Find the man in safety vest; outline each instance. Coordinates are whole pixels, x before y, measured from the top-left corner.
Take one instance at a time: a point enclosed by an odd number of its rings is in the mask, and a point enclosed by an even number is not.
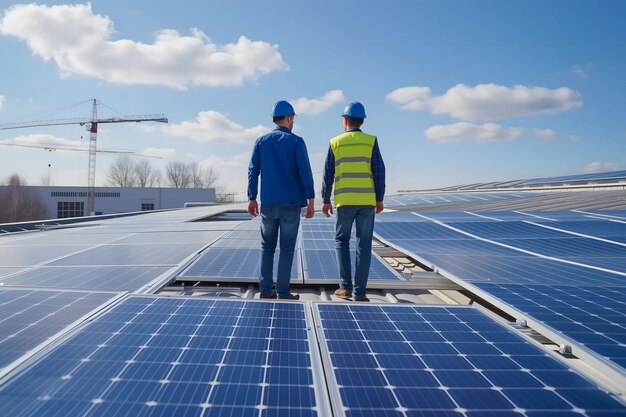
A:
[[[256,200],[258,192],[258,176],[261,175],[261,226],[262,248],[261,267],[259,283],[260,291],[260,298],[299,299],[299,295],[290,293],[289,286],[295,247],[300,221],[301,207],[307,206],[305,218],[311,218],[314,214],[314,190],[312,173],[306,146],[302,138],[292,133],[295,112],[290,103],[281,100],[275,103],[272,113],[273,121],[277,127],[271,132],[258,138],[254,146],[248,170],[248,213],[253,216],[259,215],[259,207]],[[273,260],[279,234],[280,236],[280,252],[276,283],[276,291],[272,291],[273,281]]]
[[[359,102],[350,102],[342,113],[344,133],[331,139],[325,165],[325,171],[322,189],[323,204],[322,211],[328,218],[333,211],[330,199],[333,186],[335,182],[334,201],[336,209],[336,249],[340,272],[340,287],[334,294],[347,300],[352,295],[353,301],[370,301],[366,296],[366,290],[371,260],[371,249],[374,224],[374,214],[382,212],[384,208],[383,201],[385,190],[385,168],[376,137],[362,132],[360,128],[366,117],[364,106]],[[352,225],[356,225],[356,258],[354,286],[351,275],[350,241]]]

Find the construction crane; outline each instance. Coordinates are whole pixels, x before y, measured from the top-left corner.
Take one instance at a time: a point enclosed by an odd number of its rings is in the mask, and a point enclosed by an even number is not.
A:
[[[95,214],[95,175],[97,144],[97,133],[99,124],[152,121],[153,122],[167,123],[168,121],[164,114],[138,115],[132,115],[99,119],[97,116],[97,107],[98,103],[96,99],[92,99],[92,113],[90,119],[85,118],[46,120],[0,124],[0,130],[4,130],[48,126],[78,124],[85,127],[90,132],[88,174],[87,201],[88,212],[91,216]]]

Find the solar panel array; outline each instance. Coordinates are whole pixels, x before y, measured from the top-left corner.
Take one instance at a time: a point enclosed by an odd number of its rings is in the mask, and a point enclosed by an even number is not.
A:
[[[132,296],[125,299],[49,352],[26,371],[0,389],[0,403],[4,414],[15,417],[44,416],[173,416],[274,415],[317,416],[325,409],[324,389],[317,372],[320,368],[303,303],[291,303]]]
[[[257,282],[260,274],[261,249],[260,223],[257,219],[243,223],[215,241],[196,259],[178,275],[177,280],[217,281],[222,280],[240,282]],[[339,283],[339,269],[335,249],[335,223],[334,218],[329,219],[319,215],[311,219],[302,220],[292,268],[291,283]],[[382,259],[372,252],[372,259],[370,271],[370,279],[376,281],[405,281],[402,277]],[[351,243],[352,266],[354,269],[355,249],[355,238],[353,233]],[[274,277],[276,273],[280,251],[278,247],[274,257]]]
[[[372,305],[313,303],[314,317],[308,311],[311,304],[298,302],[275,302],[146,296],[129,296],[52,348],[0,388],[0,406],[4,414],[16,417],[49,416],[197,416],[252,415],[256,416],[381,415],[414,416],[535,415],[620,415],[626,412],[625,403],[540,347],[472,307]]]
[[[552,415],[601,415],[626,412],[624,405],[618,398],[609,395],[563,362],[473,308],[464,307],[400,306],[369,306],[338,304],[317,304],[316,309],[321,323],[323,356],[333,382],[329,386],[336,416],[405,416]]]
[[[546,328],[557,338],[575,346],[580,354],[590,353],[618,371],[626,379],[626,244],[620,242],[626,238],[625,228],[626,212],[613,211],[611,217],[574,212],[508,213],[421,213],[410,218],[404,213],[383,215],[375,230],[379,237],[393,246],[412,254],[445,275],[484,297],[499,302],[499,306],[517,317],[525,317]]]
[[[404,206],[425,205],[429,205],[447,203],[470,202],[493,201],[501,200],[520,199],[541,195],[536,193],[522,192],[518,193],[512,192],[501,192],[487,193],[483,192],[477,193],[435,193],[430,194],[410,194],[398,196],[387,196],[385,199],[385,206],[391,208],[396,208]]]
[[[82,317],[87,315],[113,299],[118,294],[101,292],[59,291],[30,289],[0,288],[0,376],[6,367],[43,343],[50,340],[57,334],[70,327]]]

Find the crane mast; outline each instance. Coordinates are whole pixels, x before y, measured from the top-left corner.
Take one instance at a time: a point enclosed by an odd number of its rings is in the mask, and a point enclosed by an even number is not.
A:
[[[98,125],[104,123],[114,123],[135,122],[150,121],[164,123],[168,123],[168,119],[163,114],[139,115],[116,117],[99,119],[97,113],[97,100],[92,98],[92,113],[90,119],[69,119],[47,120],[0,124],[0,130],[4,130],[45,126],[78,124],[82,126],[86,126],[90,133],[89,146],[88,177],[87,194],[87,208],[89,215],[95,215],[95,179]]]

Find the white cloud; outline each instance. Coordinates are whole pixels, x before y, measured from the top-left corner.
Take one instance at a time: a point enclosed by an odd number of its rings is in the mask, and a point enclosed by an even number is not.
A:
[[[5,97],[4,95],[0,95],[0,109],[2,109],[4,105],[5,101]]]
[[[0,22],[0,34],[14,36],[26,42],[33,53],[46,61],[54,60],[62,76],[81,75],[121,84],[163,85],[183,90],[192,85],[223,86],[236,86],[277,70],[287,70],[288,66],[283,60],[277,46],[263,41],[253,41],[242,35],[236,42],[223,45],[214,44],[203,32],[192,28],[189,36],[183,36],[171,28],[158,31],[152,44],[125,39],[110,40],[115,31],[113,21],[107,16],[94,14],[90,3],[85,4],[48,6],[33,4],[9,6]]]
[[[431,96],[429,87],[406,87],[394,90],[386,96],[389,101],[399,104],[401,108],[409,110],[429,110],[434,114],[447,114],[457,119],[471,121],[496,119],[537,115],[554,114],[574,108],[579,108],[583,105],[580,93],[565,87],[552,90],[542,87],[528,87],[520,85],[509,87],[492,84],[483,84],[472,87],[459,84],[447,90],[445,94],[438,96]]]
[[[539,138],[549,140],[559,138],[574,142],[580,141],[581,137],[577,135],[573,135],[560,133],[548,128],[549,129],[533,129],[532,131],[533,135]]]
[[[488,123],[481,125],[463,122],[453,124],[432,126],[425,131],[425,137],[434,142],[440,144],[445,144],[465,142],[477,142],[481,143],[492,142],[506,142],[516,140],[525,132],[525,128],[515,127],[505,128],[499,125],[492,123]]]
[[[322,97],[311,99],[303,97],[295,99],[292,102],[297,114],[309,114],[316,115],[328,109],[338,103],[344,102],[346,100],[342,90],[332,90],[325,93]]]
[[[231,156],[227,158],[215,156],[210,156],[202,160],[199,165],[204,168],[212,168],[218,170],[218,171],[225,168],[240,168],[247,167],[252,153],[248,151]],[[246,173],[247,176],[247,170]]]
[[[557,135],[555,131],[551,129],[533,129],[532,131],[535,136],[539,138],[546,139],[552,139],[556,137]]]
[[[583,169],[583,173],[598,173],[605,172],[616,171],[624,169],[623,164],[616,162],[593,162],[586,165]]]
[[[150,147],[152,148],[147,148],[140,152],[142,154],[153,157],[160,158],[172,158],[176,156],[176,150],[171,148],[154,148]]]
[[[187,137],[201,143],[224,143],[247,144],[251,143],[258,137],[271,131],[273,129],[260,125],[250,128],[246,128],[229,120],[225,115],[215,111],[204,111],[199,113],[195,121],[185,121],[179,124],[171,124],[162,128],[165,133],[172,136],[183,137]]]
[[[399,104],[402,109],[409,110],[424,110],[428,108],[428,104],[431,99],[431,92],[430,88],[426,87],[412,86],[414,87],[405,87],[394,90],[386,96],[386,99],[392,102]]]

